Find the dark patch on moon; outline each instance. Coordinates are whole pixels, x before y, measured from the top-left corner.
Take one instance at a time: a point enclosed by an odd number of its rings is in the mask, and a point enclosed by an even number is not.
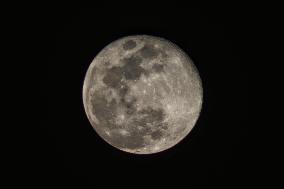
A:
[[[133,55],[133,56],[128,57],[123,59],[124,63],[125,61],[125,66],[127,66],[129,64],[133,65],[138,66],[142,63],[142,58],[138,56]]]
[[[163,132],[162,134],[161,130],[157,130],[151,133],[151,138],[155,140],[157,140],[161,139],[162,135],[163,137]]]
[[[136,47],[136,42],[132,40],[129,40],[123,44],[123,49],[126,50],[130,50]]]
[[[135,66],[130,65],[126,67],[124,73],[125,78],[128,80],[135,80],[139,79],[141,75],[144,71],[144,69],[142,67],[138,66],[137,67]]]
[[[111,87],[114,88],[118,88],[120,84],[121,80],[123,77],[124,76],[126,80],[135,80],[139,79],[142,73],[146,73],[146,70],[141,67],[140,65],[142,61],[142,59],[138,56],[130,56],[132,57],[124,58],[122,61],[125,63],[124,66],[120,67],[116,66],[111,68],[107,70],[105,75],[103,79],[103,81],[106,85]]]
[[[116,109],[118,105],[114,99],[109,103],[107,101],[104,97],[104,96],[98,94],[94,94],[92,97],[91,101],[92,105],[92,113],[96,116],[99,121],[101,126],[111,128],[109,129],[114,128],[113,119],[113,118],[116,113]]]
[[[164,112],[162,108],[158,109],[157,110],[152,108],[153,107],[149,107],[146,109],[142,109],[142,110],[138,112],[142,117],[143,122],[148,123],[160,122],[163,121],[165,114],[164,116]]]
[[[152,59],[158,56],[159,52],[159,51],[155,49],[153,45],[147,44],[145,44],[143,48],[139,51],[142,57],[145,58]]]
[[[123,59],[123,60],[125,63],[125,65],[121,68],[123,69],[123,73],[126,79],[129,80],[135,80],[140,78],[141,74],[145,71],[140,65],[142,61],[142,59],[138,56],[131,56],[131,57]]]
[[[113,67],[109,69],[103,79],[103,81],[106,85],[111,87],[114,88],[118,85],[122,78],[123,74],[122,74],[123,72],[121,68],[119,67]]]
[[[153,67],[152,67],[155,72],[159,72],[158,73],[163,71],[164,69],[164,65],[160,64],[154,64]]]

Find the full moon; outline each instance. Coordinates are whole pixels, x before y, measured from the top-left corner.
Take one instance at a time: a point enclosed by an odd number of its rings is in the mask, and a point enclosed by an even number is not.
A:
[[[112,146],[123,151],[138,154],[150,154],[160,152],[170,148],[174,146],[187,136],[194,126],[199,116],[202,106],[203,94],[202,83],[198,71],[193,62],[183,50],[173,43],[163,38],[146,35],[135,35],[121,38],[111,43],[101,50],[91,63],[86,74],[83,87],[83,102],[86,114],[92,126],[99,136]]]

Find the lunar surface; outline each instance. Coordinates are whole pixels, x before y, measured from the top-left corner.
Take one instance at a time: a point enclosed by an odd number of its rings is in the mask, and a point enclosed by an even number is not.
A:
[[[165,39],[157,37],[145,35],[138,35],[121,38],[109,44],[97,55],[88,68],[85,78],[83,88],[83,101],[85,110],[90,123],[101,138],[111,145],[123,151],[138,154],[150,154],[159,152],[171,148],[187,136],[194,126],[199,116],[202,105],[202,97],[203,93],[201,80],[198,71],[190,58],[177,46],[171,42]]]

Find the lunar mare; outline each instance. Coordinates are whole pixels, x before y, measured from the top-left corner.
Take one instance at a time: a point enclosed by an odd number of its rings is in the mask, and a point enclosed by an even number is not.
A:
[[[195,124],[201,111],[203,94],[202,84],[197,70],[189,56],[177,46],[171,42],[165,39],[157,37],[145,35],[135,35],[121,38],[109,44],[97,55],[88,68],[85,78],[83,88],[83,103],[88,119],[98,135],[111,145],[121,150],[132,153],[141,154],[147,154],[156,153],[171,148],[187,136]]]

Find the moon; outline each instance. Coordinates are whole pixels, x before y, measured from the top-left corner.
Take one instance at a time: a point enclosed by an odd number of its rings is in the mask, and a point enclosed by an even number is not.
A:
[[[146,35],[135,35],[121,38],[111,43],[101,50],[91,63],[86,74],[83,86],[83,102],[86,114],[90,123],[99,136],[112,146],[126,152],[138,154],[151,154],[161,152],[174,146],[187,136],[195,125],[200,113],[202,107],[203,95],[202,83],[198,71],[193,62],[183,50],[173,43],[163,38]]]

